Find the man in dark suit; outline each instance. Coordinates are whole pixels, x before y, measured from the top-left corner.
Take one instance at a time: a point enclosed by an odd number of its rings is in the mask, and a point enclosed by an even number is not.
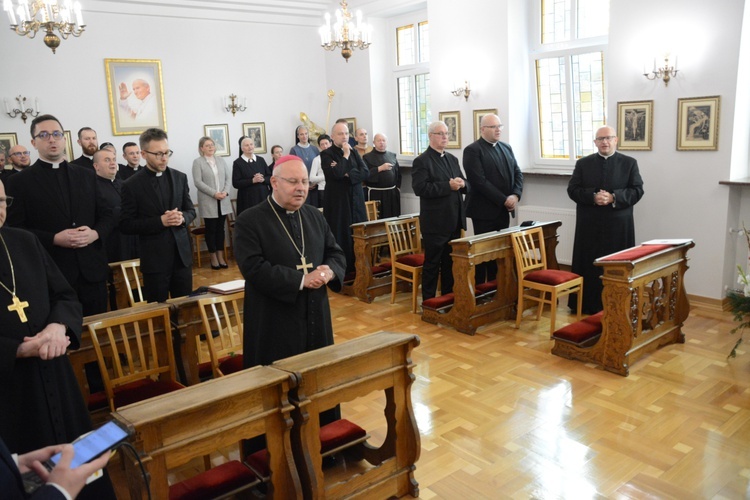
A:
[[[494,114],[484,115],[480,123],[482,137],[464,149],[463,164],[467,177],[473,189],[467,198],[467,216],[472,219],[475,235],[504,229],[509,226],[510,216],[514,214],[517,204],[521,197],[523,188],[523,175],[516,161],[510,145],[500,142],[501,133],[503,126],[498,116]],[[497,264],[493,261],[476,266],[475,279],[477,284],[495,279],[497,275]]]
[[[141,270],[144,276],[144,296],[147,301],[165,302],[169,296],[176,297],[188,295],[192,290],[192,251],[187,226],[197,217],[189,193],[187,176],[183,173],[167,167],[172,153],[169,147],[167,134],[162,129],[150,128],[140,135],[141,153],[147,165],[122,185],[122,205],[120,228],[124,234],[138,234],[140,242]]]
[[[78,132],[78,143],[82,149],[83,154],[72,162],[74,164],[89,168],[93,170],[93,154],[99,149],[97,135],[93,129],[89,127],[83,127]]]
[[[453,284],[452,263],[450,241],[459,237],[462,229],[466,229],[466,217],[462,195],[469,191],[469,185],[462,174],[457,157],[445,152],[448,141],[448,132],[446,124],[440,121],[430,124],[428,131],[430,144],[426,151],[414,159],[412,171],[412,184],[414,192],[420,199],[420,225],[425,254],[425,259],[422,276],[422,291],[423,301],[435,297],[438,279],[441,276],[441,295],[452,292]]]
[[[100,313],[107,310],[106,293],[107,261],[103,246],[103,240],[110,232],[114,224],[111,211],[101,200],[97,192],[97,183],[94,171],[66,162],[64,158],[65,145],[62,125],[53,115],[41,115],[34,119],[31,126],[32,144],[38,151],[39,159],[33,165],[10,177],[7,184],[7,192],[17,200],[8,209],[8,225],[29,230],[36,235],[76,292],[83,307],[84,316]]]
[[[139,146],[134,142],[128,142],[123,145],[123,157],[127,164],[120,164],[118,174],[117,172],[117,177],[123,181],[127,180],[139,170],[140,166],[141,155]]]
[[[24,169],[30,165],[30,152],[22,145],[18,145],[11,147],[8,153],[8,158],[12,168],[3,170],[0,174],[0,181],[7,183],[7,179],[12,175]]]

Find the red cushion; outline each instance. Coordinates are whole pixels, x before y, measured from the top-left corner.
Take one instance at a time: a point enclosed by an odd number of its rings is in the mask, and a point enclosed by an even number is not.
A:
[[[212,367],[211,361],[206,361],[198,365],[198,375],[199,379],[205,379],[211,377],[213,372]]]
[[[367,434],[365,430],[348,420],[341,419],[323,426],[320,430],[321,454],[344,445],[352,441],[363,438]]]
[[[532,271],[524,276],[524,280],[548,285],[552,286],[556,286],[575,279],[580,278],[580,276],[574,273],[566,271],[546,269],[546,270]]]
[[[270,475],[269,455],[267,449],[263,449],[254,453],[250,455],[245,458],[245,462],[248,466],[252,467],[255,471],[263,477],[269,477]]]
[[[422,307],[428,309],[435,309],[433,310],[441,309],[450,305],[454,303],[454,293],[450,293],[425,300],[422,303]]]
[[[235,354],[237,355],[229,356],[220,361],[219,368],[225,375],[231,374],[244,369],[243,362],[243,354]]]
[[[424,265],[424,254],[410,254],[399,257],[396,262],[413,267],[419,267]]]
[[[191,233],[194,235],[201,235],[205,234],[206,230],[207,229],[203,226],[199,227],[191,230]]]
[[[177,390],[184,388],[184,386],[174,381],[153,381],[149,379],[145,380],[141,380],[120,386],[114,389],[114,398],[115,408],[119,408],[136,402],[141,401]]]
[[[646,256],[672,247],[672,245],[664,244],[659,245],[643,245],[624,250],[599,259],[603,261],[633,261]]]
[[[601,334],[603,329],[601,319],[603,312],[594,315],[566,326],[554,332],[553,338],[567,341],[576,344],[581,344]]]
[[[390,262],[379,264],[377,265],[372,267],[372,274],[375,275],[386,273],[390,272],[391,268],[392,267]]]
[[[101,409],[109,407],[108,406],[107,398],[105,390],[90,394],[88,401],[88,410],[92,412]]]
[[[491,280],[493,281],[483,283],[476,285],[476,294],[484,294],[492,291],[496,291],[497,287],[497,280]]]
[[[586,317],[581,320],[585,322],[590,323],[601,325],[603,316],[603,311],[601,311],[593,315]]]
[[[227,494],[239,488],[259,481],[257,477],[252,471],[237,460],[233,460],[208,470],[190,478],[170,486],[169,495],[170,500],[191,500],[210,499]]]

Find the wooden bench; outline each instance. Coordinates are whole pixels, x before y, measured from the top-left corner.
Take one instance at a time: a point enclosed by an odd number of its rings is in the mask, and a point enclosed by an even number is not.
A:
[[[452,296],[440,297],[423,302],[422,320],[429,323],[449,325],[461,332],[473,335],[478,327],[497,321],[512,319],[517,303],[517,282],[511,234],[522,229],[518,225],[504,230],[451,240],[454,284]],[[548,266],[548,269],[559,269],[556,257],[557,237],[557,230],[561,225],[560,221],[536,223],[543,228]],[[498,285],[495,293],[485,287],[475,287],[475,265],[495,260],[497,262],[498,273],[495,281]],[[483,295],[485,300],[478,300],[479,295]]]
[[[255,367],[240,372],[125,407],[111,415],[134,432],[133,444],[140,455],[150,479],[151,496],[156,499],[167,499],[170,493],[167,474],[169,470],[183,466],[195,458],[207,455],[218,449],[236,445],[243,439],[265,434],[270,454],[269,468],[271,472],[269,493],[273,499],[301,498],[304,494],[294,463],[290,438],[292,404],[287,399],[289,391],[297,384],[293,374],[268,367]],[[144,482],[138,463],[129,455],[124,455],[129,489],[132,499],[146,498]]]
[[[676,244],[642,245],[597,259],[595,264],[603,268],[603,284],[602,299],[604,308],[599,331],[591,327],[592,319],[588,318],[558,330],[553,335],[554,343],[552,353],[562,357],[596,363],[605,369],[624,376],[628,376],[630,366],[639,358],[661,346],[673,343],[684,343],[683,324],[689,314],[689,304],[684,284],[684,275],[687,268],[687,251],[695,245],[691,240]]]
[[[292,435],[292,443],[295,459],[306,497],[319,498],[378,498],[399,497],[409,494],[416,498],[419,494],[418,485],[414,477],[415,464],[420,455],[420,438],[411,402],[411,385],[414,379],[411,352],[419,343],[417,335],[382,332],[370,335],[278,361],[271,366],[296,375],[300,382],[290,395],[290,400],[295,407],[293,414],[295,425]],[[351,471],[348,477],[325,478],[322,467],[319,415],[322,411],[366,395],[374,391],[384,391],[386,399],[384,414],[387,425],[386,437],[382,445],[376,448],[365,442],[359,445],[358,453],[372,466],[366,470]]]

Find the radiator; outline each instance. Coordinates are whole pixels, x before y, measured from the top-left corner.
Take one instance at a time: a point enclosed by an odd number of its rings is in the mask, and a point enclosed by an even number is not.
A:
[[[572,261],[573,246],[575,233],[576,213],[575,209],[570,209],[550,207],[518,205],[517,224],[519,224],[524,221],[531,220],[541,222],[560,220],[562,224],[558,230],[558,244],[556,252],[557,259],[560,264],[571,265]]]

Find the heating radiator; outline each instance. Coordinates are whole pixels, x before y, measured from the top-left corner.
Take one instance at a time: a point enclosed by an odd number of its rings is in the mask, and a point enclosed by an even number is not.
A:
[[[559,220],[563,223],[558,229],[558,245],[556,251],[558,263],[567,265],[571,265],[575,231],[576,215],[575,209],[569,209],[549,207],[519,205],[516,222],[519,224],[524,221],[529,220],[544,222]]]

